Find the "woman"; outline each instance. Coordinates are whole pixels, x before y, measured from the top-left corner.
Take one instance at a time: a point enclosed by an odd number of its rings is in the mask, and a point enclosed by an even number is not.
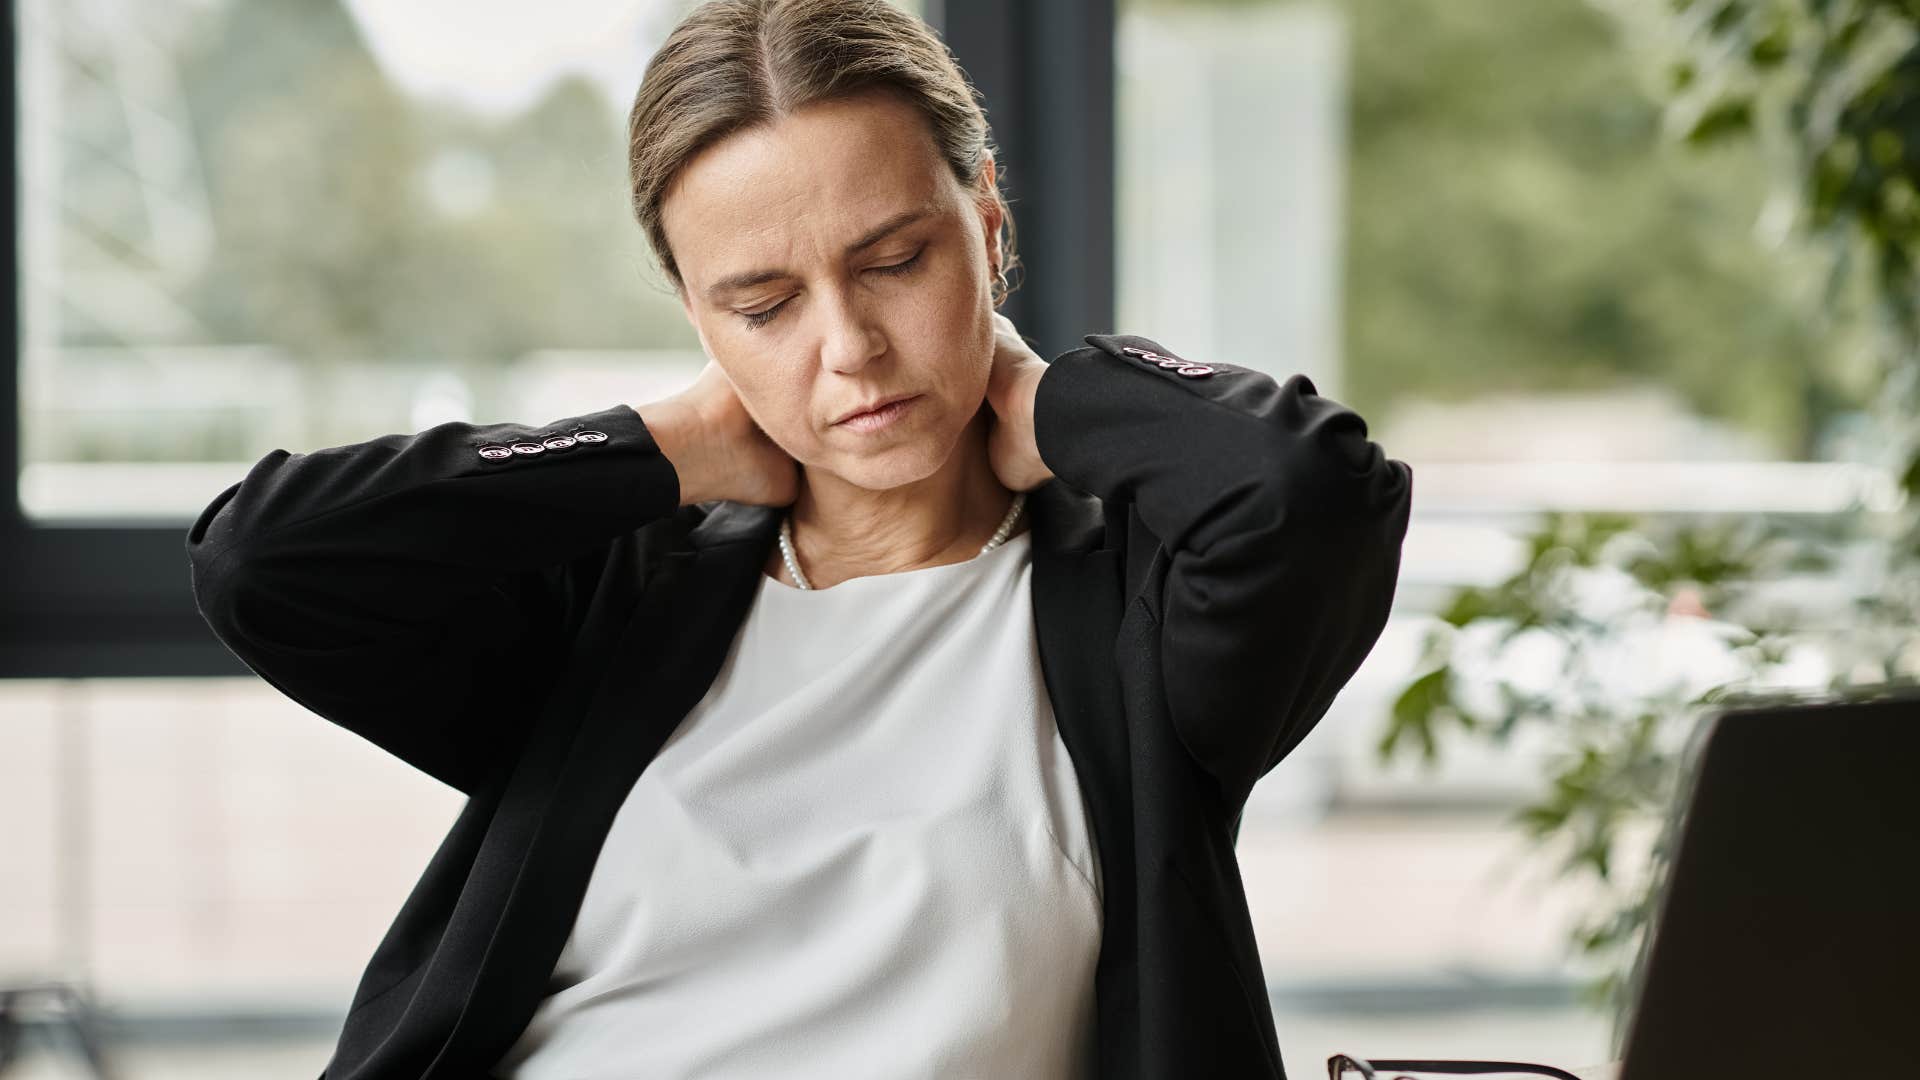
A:
[[[285,694],[468,794],[465,807],[367,967],[325,1077],[943,1076],[1280,1077],[1283,1072],[1233,848],[1247,792],[1314,725],[1380,633],[1395,587],[1411,473],[1371,444],[1357,415],[1317,395],[1310,381],[1184,358],[1143,336],[1099,334],[1048,364],[996,312],[1015,253],[983,116],[952,56],[924,24],[882,2],[721,0],[689,14],[649,65],[630,118],[634,209],[712,362],[684,393],[539,424],[455,424],[297,455],[275,450],[210,505],[186,537],[200,609],[227,646]]]

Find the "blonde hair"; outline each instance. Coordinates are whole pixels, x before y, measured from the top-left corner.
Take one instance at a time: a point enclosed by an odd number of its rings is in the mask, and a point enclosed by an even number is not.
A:
[[[684,165],[702,150],[741,129],[772,122],[805,106],[878,88],[897,92],[926,117],[937,149],[964,189],[974,193],[980,209],[998,206],[1004,233],[992,304],[999,307],[1010,291],[1006,275],[1017,263],[1013,218],[996,179],[990,194],[977,191],[985,159],[996,151],[978,94],[942,40],[923,20],[882,0],[708,0],[680,21],[648,64],[628,117],[629,173],[633,211],[666,275],[678,292],[685,288],[662,224],[661,205],[666,191]]]

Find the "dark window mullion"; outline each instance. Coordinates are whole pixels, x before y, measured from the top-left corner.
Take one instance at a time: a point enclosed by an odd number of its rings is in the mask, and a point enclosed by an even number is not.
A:
[[[1112,0],[1055,0],[1046,4],[1020,0],[952,0],[930,14],[981,93],[1000,153],[1003,181],[1018,228],[1018,250],[1024,266],[1016,276],[1021,285],[1003,309],[1047,358],[1080,345],[1082,334],[1115,330],[1115,200],[1114,5]]]

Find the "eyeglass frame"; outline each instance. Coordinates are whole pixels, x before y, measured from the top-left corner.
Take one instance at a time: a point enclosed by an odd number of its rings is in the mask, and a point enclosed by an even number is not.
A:
[[[1343,1080],[1343,1074],[1350,1069],[1358,1071],[1364,1080],[1382,1080],[1377,1071],[1411,1070],[1417,1072],[1433,1072],[1451,1075],[1467,1075],[1509,1072],[1556,1078],[1556,1080],[1582,1080],[1575,1074],[1549,1066],[1516,1062],[1449,1059],[1381,1059],[1373,1061],[1347,1054],[1337,1053],[1330,1056],[1327,1061],[1329,1080]],[[1385,1080],[1412,1080],[1404,1076]]]

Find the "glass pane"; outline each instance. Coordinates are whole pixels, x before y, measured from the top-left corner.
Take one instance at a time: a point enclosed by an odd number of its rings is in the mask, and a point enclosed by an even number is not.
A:
[[[1803,271],[1756,237],[1768,173],[1751,147],[1735,143],[1711,150],[1668,144],[1634,57],[1601,7],[1576,0],[1122,0],[1119,33],[1119,322],[1183,354],[1312,377],[1320,390],[1358,408],[1397,455],[1415,463],[1796,462],[1823,457],[1865,396],[1839,358],[1847,344],[1819,340],[1803,319]],[[1758,501],[1785,496],[1774,470],[1748,470],[1722,482]],[[1625,474],[1580,473],[1597,497]]]
[[[1461,584],[1499,580],[1525,552],[1514,523],[1547,500],[1647,508],[1695,496],[1704,470],[1726,468],[1707,487],[1728,501],[1842,496],[1834,485],[1780,480],[1781,470],[1824,469],[1818,433],[1853,407],[1840,384],[1821,381],[1825,356],[1795,315],[1797,271],[1754,238],[1765,170],[1737,146],[1709,153],[1663,145],[1658,110],[1606,14],[1584,0],[1120,0],[1117,29],[1117,328],[1149,336],[1186,358],[1244,365],[1283,379],[1299,372],[1368,419],[1371,436],[1416,470],[1415,516],[1404,549],[1397,608],[1375,648],[1301,747],[1253,791],[1236,850],[1289,1074],[1324,1075],[1329,1052],[1584,1063],[1605,1060],[1607,1018],[1577,1002],[1577,990],[1595,972],[1565,947],[1566,927],[1589,895],[1540,885],[1507,818],[1542,775],[1539,741],[1451,747],[1440,769],[1382,768],[1374,751],[1395,699],[1419,668],[1428,621],[1420,606]]]
[[[312,449],[455,420],[535,422],[671,393],[704,361],[627,208],[623,120],[648,56],[691,3],[681,0],[408,0],[23,0],[18,4],[20,101],[23,510],[36,519],[148,516],[185,521],[270,448]]]

